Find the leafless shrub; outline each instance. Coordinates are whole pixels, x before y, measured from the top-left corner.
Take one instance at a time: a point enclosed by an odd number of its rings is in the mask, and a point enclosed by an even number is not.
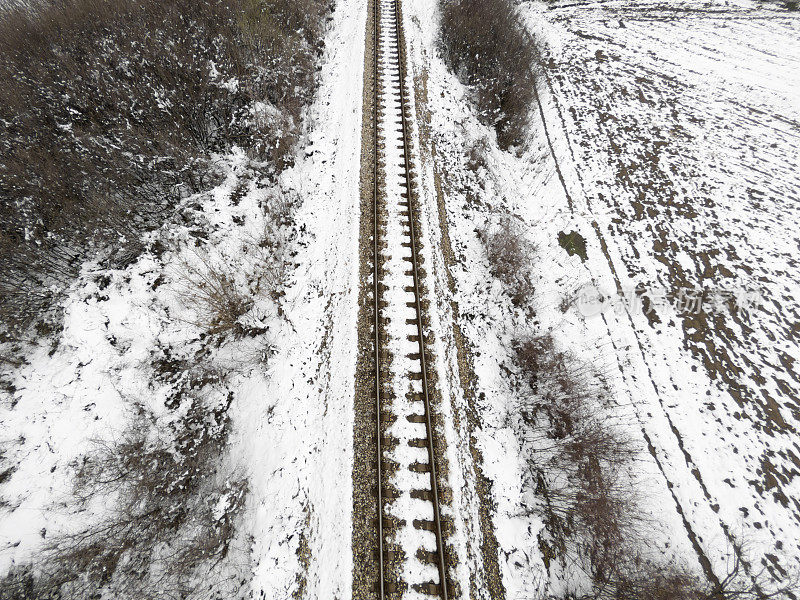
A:
[[[674,563],[658,564],[637,557],[632,561],[626,555],[623,566],[617,563],[617,570],[609,574],[604,581],[597,581],[597,587],[592,593],[580,596],[580,600],[697,600],[703,599],[703,583],[697,575],[683,566]]]
[[[524,141],[529,112],[536,93],[535,69],[539,59],[538,51],[529,35],[524,30],[511,0],[446,0],[441,3],[440,37],[445,60],[452,71],[466,84],[475,90],[476,102],[481,120],[496,129],[499,144],[503,149],[518,146]]]
[[[557,350],[551,334],[523,337],[515,342],[516,360],[522,377],[531,391],[522,394],[520,414],[534,436],[551,440],[558,445],[557,459],[568,465],[577,465],[592,462],[608,465],[622,466],[634,458],[636,453],[631,442],[613,423],[603,409],[603,401],[606,391],[596,370],[590,365],[582,364],[572,353]]]
[[[734,546],[729,547],[724,575],[711,584],[707,583],[702,587],[703,592],[699,597],[703,600],[758,600],[767,599],[796,600],[800,595],[800,573],[796,568],[790,571],[783,571],[781,581],[777,581],[765,566],[759,569],[753,569],[753,564],[747,560],[749,541],[744,541],[737,541]]]
[[[514,304],[520,306],[530,302],[534,291],[531,266],[536,249],[534,245],[527,240],[518,224],[508,216],[504,216],[494,225],[488,227],[480,232],[481,238],[485,245],[492,275],[504,283],[508,290]]]
[[[642,521],[629,482],[620,473],[637,455],[631,442],[604,414],[602,398],[605,392],[592,365],[584,365],[570,352],[558,350],[552,335],[544,335],[522,337],[514,343],[517,366],[523,383],[519,408],[519,435],[529,449],[528,459],[531,483],[536,485],[538,494],[543,498],[544,519],[553,534],[564,537],[560,544],[566,549],[573,566],[582,570],[594,581],[605,581],[627,556],[627,539],[640,528]]]
[[[216,394],[214,403],[198,394],[181,418],[164,423],[142,408],[121,440],[100,445],[85,458],[78,471],[76,493],[79,498],[106,497],[112,500],[113,510],[98,523],[80,532],[55,538],[37,560],[34,572],[18,572],[6,579],[9,597],[32,598],[73,598],[81,600],[98,597],[102,589],[120,599],[160,598],[212,598],[226,585],[226,571],[217,571],[208,579],[208,569],[215,569],[228,555],[234,535],[236,519],[244,505],[248,485],[244,479],[219,472],[228,431],[227,410],[232,397]]]
[[[481,137],[468,147],[466,167],[472,172],[477,173],[480,169],[487,170],[487,154],[489,150],[489,142],[485,137]]]
[[[35,579],[29,567],[23,568],[14,568],[0,580],[0,597],[4,600],[57,600],[56,597],[44,595],[37,595],[35,588]]]
[[[523,378],[534,390],[541,375],[547,371],[554,368],[566,369],[566,355],[557,351],[555,347],[555,341],[551,333],[519,338],[514,342],[515,358]]]
[[[289,261],[286,255],[289,233],[286,226],[292,222],[292,214],[299,200],[291,194],[277,192],[270,195],[262,207],[264,214],[263,228],[246,237],[246,254],[257,257],[260,264],[256,270],[255,285],[256,293],[267,293],[274,298],[285,280]]]
[[[182,301],[193,313],[192,322],[210,334],[223,334],[233,331],[242,332],[241,318],[252,308],[254,302],[252,294],[236,279],[237,273],[224,263],[215,263],[206,255],[197,254],[200,264],[191,264],[187,261],[183,262],[183,276],[179,292]]]
[[[560,300],[558,304],[559,309],[563,315],[564,314],[577,305],[580,309],[580,302],[584,299],[582,295],[583,291],[580,289],[568,289],[565,294]]]
[[[193,314],[188,320],[212,335],[221,335],[231,332],[239,336],[257,334],[260,330],[254,319],[243,319],[252,309],[259,299],[268,298],[276,305],[276,310],[280,314],[279,300],[289,264],[286,253],[288,232],[285,226],[290,219],[292,205],[288,200],[282,199],[269,205],[262,228],[243,236],[236,266],[225,258],[213,258],[202,250],[194,252],[193,256],[183,260],[181,268],[177,275],[179,282],[176,289],[182,302]]]
[[[209,157],[237,145],[279,171],[291,161],[291,150],[299,132],[303,108],[312,99],[316,84],[315,58],[319,54],[328,0],[209,0],[41,0],[35,10],[10,9],[0,22],[0,173],[0,317],[7,326],[25,328],[54,303],[87,258],[105,249],[104,259],[116,265],[129,263],[141,249],[140,232],[160,226],[185,191],[198,192],[213,184],[217,175]]]
[[[674,561],[662,563],[644,559],[635,551],[622,557],[613,570],[602,580],[595,580],[596,588],[592,593],[580,596],[580,600],[755,600],[777,599],[792,600],[798,596],[798,579],[796,573],[782,583],[775,584],[765,571],[747,574],[743,566],[743,548],[731,548],[726,571],[723,576],[713,583],[684,566]]]

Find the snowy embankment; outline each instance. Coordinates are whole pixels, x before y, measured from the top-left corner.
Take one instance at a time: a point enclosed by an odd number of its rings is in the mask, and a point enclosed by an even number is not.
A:
[[[306,577],[306,597],[328,598],[349,596],[352,556],[349,551],[351,538],[352,406],[355,367],[358,284],[358,220],[361,93],[364,47],[366,4],[355,0],[338,0],[326,46],[322,83],[309,120],[311,133],[304,157],[284,177],[304,200],[296,219],[305,229],[298,242],[297,266],[283,302],[290,326],[284,333],[283,346],[267,395],[282,406],[282,411],[263,418],[278,425],[286,445],[278,455],[269,430],[244,432],[241,437],[264,446],[252,448],[255,465],[262,456],[282,456],[266,468],[258,466],[265,493],[253,493],[262,503],[262,516],[255,521],[256,555],[264,557],[253,585],[268,591],[267,597],[286,598],[286,588],[276,584],[279,572],[290,585],[296,574],[296,552],[303,519],[308,519],[309,568]],[[274,503],[280,497],[284,505]]]
[[[252,496],[261,504],[254,519],[255,556],[261,557],[252,586],[264,590],[265,597],[283,598],[294,588],[300,560],[308,570],[303,576],[306,597],[348,597],[352,580],[351,529],[352,400],[354,392],[358,282],[358,220],[361,94],[353,92],[361,87],[366,4],[355,0],[338,0],[327,39],[321,86],[309,117],[310,134],[303,158],[284,175],[283,181],[304,200],[295,220],[302,223],[293,272],[282,303],[289,326],[282,334],[270,385],[260,393],[266,402],[258,407],[266,428],[258,429],[252,421],[241,433],[242,444],[250,444],[251,462],[257,469],[252,481],[260,482]],[[303,537],[308,545],[309,557],[297,552]]]
[[[151,234],[150,250],[124,270],[101,270],[88,263],[66,301],[63,331],[49,343],[30,348],[24,366],[5,372],[0,419],[2,430],[0,529],[0,572],[25,565],[53,540],[91,525],[113,507],[113,497],[79,500],[73,493],[74,480],[87,452],[119,442],[135,413],[145,413],[162,424],[180,419],[184,394],[229,401],[230,432],[220,478],[246,478],[249,490],[228,555],[239,580],[228,593],[241,597],[285,598],[304,589],[308,597],[348,597],[350,585],[352,400],[356,343],[358,206],[361,95],[352,92],[361,86],[365,5],[355,0],[339,0],[328,29],[317,97],[308,113],[296,163],[271,184],[241,152],[216,159],[224,181],[210,192],[186,198],[179,212],[182,222]],[[209,333],[204,299],[213,272],[253,299],[228,336]],[[223,496],[214,511],[217,515],[231,499]]]

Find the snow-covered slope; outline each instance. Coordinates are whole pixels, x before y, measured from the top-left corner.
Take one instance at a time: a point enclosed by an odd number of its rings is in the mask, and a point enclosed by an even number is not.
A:
[[[254,590],[263,590],[265,598],[285,598],[301,589],[306,598],[349,598],[351,582],[352,440],[358,282],[358,237],[361,93],[363,54],[366,4],[357,0],[338,0],[327,39],[321,85],[308,119],[310,134],[303,158],[283,176],[282,182],[303,200],[295,220],[302,225],[289,286],[282,302],[288,325],[277,338],[278,350],[268,386],[258,392],[265,399],[258,407],[262,428],[255,419],[241,429],[241,443],[250,448],[254,487],[253,500],[258,505],[251,533],[255,539],[254,555],[259,559],[253,583]]]
[[[195,370],[218,374],[197,386],[204,393],[233,398],[229,410],[232,426],[223,471],[247,477],[250,493],[230,553],[245,575],[236,593],[243,597],[286,598],[303,590],[307,597],[348,598],[350,585],[352,409],[357,298],[358,189],[361,100],[363,41],[366,6],[357,0],[339,0],[328,30],[317,98],[307,113],[306,136],[294,164],[272,185],[242,153],[217,158],[224,180],[213,192],[187,198],[179,212],[184,222],[153,233],[151,249],[125,270],[101,270],[87,264],[66,302],[64,328],[50,342],[29,349],[23,366],[5,371],[0,416],[2,444],[0,498],[0,573],[27,563],[51,540],[91,524],[107,510],[102,499],[84,505],[73,496],[73,481],[84,452],[119,439],[133,413],[143,407],[159,418],[170,419],[177,410],[169,401],[193,386]],[[209,267],[219,268],[242,290],[254,294],[255,304],[239,319],[243,335],[209,336],[195,300],[199,289],[190,279],[206,277]],[[258,294],[254,287],[272,278],[272,268],[279,268],[274,293]],[[285,211],[292,218],[290,226],[281,218]]]

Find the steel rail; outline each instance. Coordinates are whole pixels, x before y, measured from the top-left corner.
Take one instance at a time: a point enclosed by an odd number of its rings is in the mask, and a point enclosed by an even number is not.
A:
[[[394,0],[397,43],[398,47],[398,65],[404,161],[407,196],[409,207],[409,225],[411,241],[412,265],[416,304],[418,337],[422,379],[423,396],[425,411],[432,494],[433,498],[435,531],[437,546],[441,594],[442,600],[448,600],[443,538],[441,524],[437,475],[434,450],[433,429],[429,391],[425,343],[423,328],[420,281],[418,265],[417,239],[412,196],[411,164],[409,147],[410,139],[406,116],[405,60],[404,38],[401,34],[402,28],[399,0]]]
[[[405,182],[408,207],[413,285],[415,296],[418,345],[421,370],[422,396],[425,412],[428,456],[430,468],[431,488],[438,559],[437,564],[440,580],[440,595],[443,600],[448,600],[445,558],[440,512],[438,487],[434,448],[433,428],[422,316],[421,290],[419,270],[419,261],[412,195],[411,165],[409,128],[406,117],[406,96],[403,40],[399,1],[394,0],[398,63],[400,104]],[[374,97],[373,115],[374,119],[373,141],[374,146],[373,181],[373,278],[375,347],[374,351],[375,373],[377,460],[377,512],[379,581],[377,588],[379,600],[384,600],[387,593],[385,570],[385,553],[383,504],[382,433],[381,404],[382,397],[381,382],[380,285],[379,200],[379,158],[381,90],[380,61],[380,0],[374,0],[373,12],[374,24],[373,32],[374,58],[373,65]]]
[[[384,545],[383,517],[382,464],[381,381],[381,353],[379,274],[380,270],[379,223],[378,207],[379,189],[378,175],[379,147],[380,82],[379,75],[379,34],[380,0],[374,0],[374,9],[373,48],[374,52],[373,69],[373,85],[374,91],[373,114],[374,121],[373,142],[374,146],[373,175],[373,284],[374,306],[375,362],[375,385],[377,476],[377,522],[379,546],[378,550],[379,594],[380,600],[385,599]]]

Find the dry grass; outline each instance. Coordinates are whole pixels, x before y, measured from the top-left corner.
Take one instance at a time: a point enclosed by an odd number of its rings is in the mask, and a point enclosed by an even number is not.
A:
[[[290,221],[294,204],[291,198],[277,194],[267,198],[264,207],[263,228],[245,235],[234,263],[224,257],[213,258],[204,248],[197,249],[189,258],[182,261],[180,270],[175,273],[178,283],[176,290],[181,301],[191,314],[189,321],[211,335],[224,335],[230,333],[240,336],[258,333],[260,328],[245,318],[259,299],[270,298],[280,313],[279,300],[289,264],[287,254],[287,225]]]
[[[500,219],[498,223],[487,227],[479,233],[486,249],[492,275],[504,283],[514,304],[519,307],[532,302],[534,290],[531,265],[535,257],[536,247],[526,239],[519,224],[507,215]]]

